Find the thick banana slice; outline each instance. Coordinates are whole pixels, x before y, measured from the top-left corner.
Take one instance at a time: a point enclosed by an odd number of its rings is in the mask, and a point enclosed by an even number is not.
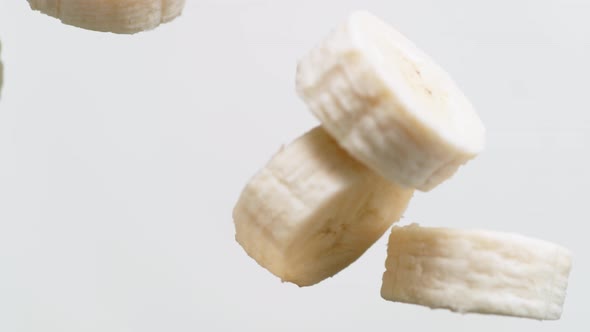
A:
[[[473,231],[436,228],[423,228],[413,225],[404,228],[394,227],[389,240],[388,254],[381,292],[382,297],[387,300],[423,305],[433,308],[444,308],[463,313],[469,312],[515,316],[544,320],[552,320],[559,319],[561,315],[573,257],[568,250],[554,244],[517,235],[507,234],[485,231]]]
[[[267,165],[251,180],[242,193],[233,213],[236,230],[236,239],[246,252],[262,266],[283,280],[302,286],[312,285],[336,274],[360,257],[404,212],[413,194],[413,190],[404,189],[380,177],[352,158],[336,144],[322,128],[318,127],[279,151]]]
[[[297,91],[336,141],[353,156],[384,177],[401,185],[428,191],[453,175],[460,166],[476,156],[485,146],[485,129],[470,103],[448,74],[400,33],[367,12],[356,12],[341,26],[299,62],[297,73]]]
[[[126,34],[130,34],[152,29],[163,23],[170,21],[180,15],[185,5],[185,0],[27,0],[32,8],[59,19],[66,24],[90,30]]]

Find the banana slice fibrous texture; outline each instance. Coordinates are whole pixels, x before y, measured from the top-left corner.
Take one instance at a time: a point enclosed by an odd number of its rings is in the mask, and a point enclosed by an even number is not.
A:
[[[90,30],[127,34],[131,34],[152,29],[181,15],[186,0],[28,0],[31,8],[59,19],[66,24]]]
[[[346,151],[382,176],[401,185],[425,191],[429,191],[454,174],[457,169],[482,151],[485,143],[485,129],[473,106],[447,72],[403,35],[373,15],[363,11],[354,13],[323,41],[299,61],[296,80],[298,93],[325,128]]]
[[[394,227],[389,238],[388,254],[381,292],[382,297],[387,300],[416,304],[436,308],[444,308],[463,313],[476,313],[506,315],[545,320],[559,319],[562,312],[572,261],[572,255],[568,250],[551,243],[518,235],[484,231],[460,230],[437,228],[425,228],[415,225],[404,227]]]
[[[233,212],[237,240],[244,250],[262,266],[284,281],[303,286],[312,285],[334,275],[352,263],[386,232],[393,222],[400,219],[413,194],[413,190],[403,188],[384,179],[348,155],[321,127],[317,127],[280,150],[260,172],[253,177],[242,192]]]

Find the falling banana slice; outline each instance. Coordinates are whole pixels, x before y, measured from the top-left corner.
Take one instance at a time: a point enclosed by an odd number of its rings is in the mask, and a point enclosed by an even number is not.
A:
[[[485,129],[471,104],[448,74],[404,36],[368,12],[354,12],[348,20],[299,62],[297,73],[297,89],[299,94],[337,142],[353,156],[384,177],[401,185],[428,191],[453,175],[460,166],[476,156],[483,149],[485,141]]]
[[[370,246],[382,236],[392,223],[400,219],[412,196],[413,190],[404,189],[383,179],[352,158],[336,144],[322,128],[317,127],[278,152],[261,172],[253,178],[243,191],[233,212],[236,231],[236,239],[246,252],[262,266],[283,280],[302,286],[310,286],[336,274],[360,257]]]
[[[434,308],[444,308],[463,313],[469,312],[515,316],[544,320],[552,320],[559,319],[561,315],[573,257],[568,250],[554,244],[521,236],[484,231],[472,231],[435,228],[423,228],[413,225],[404,228],[394,227],[389,240],[388,255],[381,293],[382,297],[388,300],[422,305]]]
[[[63,23],[90,30],[127,34],[131,34],[152,29],[161,24],[172,20],[181,14],[185,4],[185,0],[28,0],[32,9],[40,11],[50,16],[60,19]]]

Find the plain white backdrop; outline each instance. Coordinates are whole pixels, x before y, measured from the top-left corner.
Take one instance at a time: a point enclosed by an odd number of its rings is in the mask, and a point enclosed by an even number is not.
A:
[[[190,0],[182,17],[153,31],[130,36],[97,33],[62,25],[56,20],[30,10],[25,0],[0,2],[0,37],[6,78],[0,102],[0,332],[319,331],[433,331],[588,331],[590,266],[589,216],[590,158],[590,2],[583,0],[542,1],[396,0],[300,0],[296,1],[246,0]],[[450,180],[429,194],[417,194],[403,222],[515,232],[559,243],[572,249],[576,256],[562,320],[546,322],[492,316],[464,315],[383,301],[379,294],[386,242],[384,237],[350,268],[317,286],[303,289],[282,283],[248,257],[235,242],[231,211],[243,185],[282,146],[317,124],[293,91],[296,61],[354,9],[368,9],[398,28],[446,68],[474,103],[488,129],[488,149]]]

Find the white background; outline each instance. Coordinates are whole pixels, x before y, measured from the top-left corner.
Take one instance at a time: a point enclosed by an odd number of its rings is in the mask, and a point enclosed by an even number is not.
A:
[[[433,331],[588,331],[590,281],[589,199],[590,173],[590,2],[583,0],[542,1],[396,0],[367,1],[319,0],[278,1],[190,0],[181,18],[150,32],[127,36],[91,32],[67,26],[29,9],[26,1],[0,1],[0,36],[6,78],[0,102],[0,332],[246,331]],[[403,222],[517,232],[563,244],[576,253],[562,320],[546,322],[492,316],[462,315],[383,301],[379,294],[386,242],[384,237],[349,269],[314,287],[302,289],[281,282],[250,259],[235,242],[231,210],[246,181],[283,145],[317,124],[294,92],[295,62],[354,9],[368,9],[400,29],[448,70],[477,107],[488,130],[488,149],[448,182],[428,194],[417,194]]]

